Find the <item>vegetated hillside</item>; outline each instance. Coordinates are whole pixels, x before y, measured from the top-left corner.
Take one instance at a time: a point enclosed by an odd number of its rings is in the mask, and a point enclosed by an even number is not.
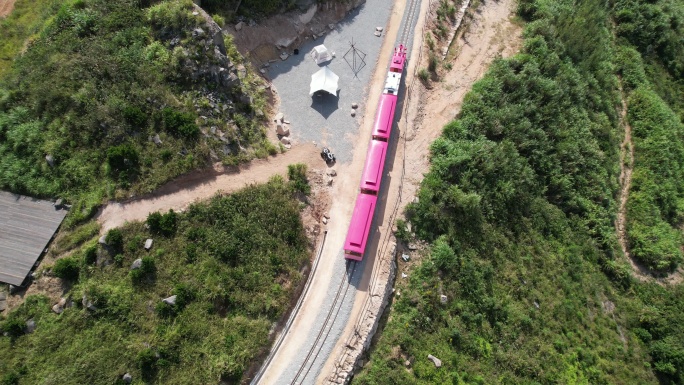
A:
[[[308,189],[304,168],[291,166],[289,183],[276,176],[266,185],[255,185],[228,196],[217,196],[205,203],[192,204],[185,213],[152,213],[145,223],[133,223],[107,233],[107,247],[97,246],[97,238],[82,245],[73,255],[58,260],[51,269],[52,273],[73,284],[67,295],[75,303],[58,316],[50,310],[52,303],[44,296],[29,296],[21,306],[0,322],[0,347],[0,382],[4,384],[120,384],[124,373],[130,373],[136,383],[167,384],[192,384],[239,383],[243,373],[263,351],[269,340],[269,334],[273,324],[289,306],[295,289],[302,277],[298,269],[308,260],[309,248],[299,214],[300,202],[293,196]],[[26,335],[26,323],[33,319],[35,331]],[[148,252],[143,247],[147,238],[153,238],[154,244]],[[175,303],[167,304],[161,300],[175,294]]]
[[[681,235],[674,230],[681,217],[681,183],[675,183],[684,161],[681,151],[681,120],[657,93],[678,88],[681,75],[648,74],[655,68],[670,68],[667,61],[654,62],[646,71],[639,63],[618,58],[631,47],[622,39],[614,40],[612,28],[621,31],[619,17],[612,23],[616,11],[602,1],[526,0],[519,3],[518,13],[527,20],[523,52],[509,59],[497,61],[466,98],[459,118],[447,125],[431,149],[431,170],[422,183],[417,202],[408,206],[406,214],[417,237],[431,242],[430,249],[405,281],[398,281],[388,320],[365,367],[353,382],[360,384],[553,384],[609,384],[684,383],[684,332],[679,326],[684,320],[684,289],[636,281],[617,246],[614,225],[619,164],[619,79],[615,70],[641,75],[629,96],[629,119],[635,131],[635,189],[629,203],[630,241],[634,252],[653,267],[674,266],[680,261]],[[426,358],[429,353],[443,360],[441,369]],[[662,6],[665,18],[678,12]],[[664,80],[658,85],[649,85],[651,79]],[[667,33],[668,38],[679,39],[681,35]],[[444,305],[440,300],[442,293],[448,298]]]
[[[0,54],[0,79],[10,70],[12,61],[25,44],[27,39],[40,31],[45,21],[57,11],[61,0],[17,0],[11,13],[6,18],[0,18]]]
[[[133,0],[71,0],[64,3],[22,54],[16,58],[11,71],[0,85],[0,188],[41,197],[60,196],[77,205],[72,215],[88,215],[103,198],[117,198],[147,192],[176,176],[220,158],[231,164],[278,151],[267,142],[259,118],[264,115],[265,102],[260,80],[240,64],[242,60],[229,39],[223,37],[218,25],[194,10],[191,0],[170,0],[145,8]]]
[[[684,241],[681,226],[684,216],[684,186],[681,182],[684,178],[684,126],[681,121],[684,111],[684,3],[667,1],[643,2],[621,0],[615,2],[614,11],[619,45],[617,59],[618,70],[623,80],[628,109],[628,118],[633,130],[633,140],[635,153],[633,183],[627,208],[627,233],[632,254],[649,268],[661,271],[670,271],[683,261],[681,246]]]

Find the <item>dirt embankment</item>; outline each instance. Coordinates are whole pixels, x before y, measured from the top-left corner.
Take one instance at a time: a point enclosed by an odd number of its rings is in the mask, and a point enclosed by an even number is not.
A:
[[[0,18],[3,18],[10,14],[14,7],[14,4],[16,0],[0,0]]]
[[[420,185],[424,174],[429,171],[429,146],[441,133],[444,125],[455,118],[461,107],[465,95],[484,74],[495,58],[513,56],[521,47],[521,27],[513,21],[515,0],[501,0],[497,2],[482,3],[478,9],[467,14],[446,58],[445,64],[450,63],[451,69],[440,70],[439,80],[424,84],[415,77],[418,69],[427,67],[428,56],[427,49],[420,43],[424,35],[421,30],[426,23],[430,27],[430,22],[421,17],[416,27],[413,49],[409,57],[406,85],[408,89],[404,98],[404,107],[398,114],[399,137],[392,162],[386,165],[383,183],[388,184],[385,202],[375,214],[381,216],[379,228],[369,249],[369,258],[375,258],[372,269],[367,267],[359,289],[367,292],[357,296],[350,318],[356,321],[348,324],[319,377],[319,382],[334,383],[346,380],[351,372],[350,368],[359,352],[357,347],[364,344],[363,338],[367,338],[372,318],[381,316],[373,306],[364,306],[369,296],[377,295],[388,270],[382,268],[392,262],[391,248],[388,244],[393,228],[395,216],[402,213],[406,204],[412,201]],[[384,78],[375,78],[370,89],[381,89]],[[428,13],[429,1],[423,0],[421,15]],[[368,106],[377,103],[370,94]],[[400,263],[399,272],[404,271],[405,266]],[[380,57],[387,57],[390,52],[383,52]]]

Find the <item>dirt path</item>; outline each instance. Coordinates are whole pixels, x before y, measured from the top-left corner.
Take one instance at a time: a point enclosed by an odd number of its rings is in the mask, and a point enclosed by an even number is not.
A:
[[[515,0],[482,3],[466,33],[467,40],[460,39],[454,43],[458,50],[456,55],[449,59],[453,68],[442,76],[442,81],[433,84],[429,90],[418,81],[414,83],[410,96],[404,98],[404,107],[398,124],[400,137],[392,163],[386,166],[383,184],[388,184],[386,201],[375,215],[382,215],[378,231],[374,236],[374,243],[368,247],[377,253],[368,252],[369,258],[374,258],[374,267],[367,265],[359,290],[373,293],[374,282],[384,277],[370,277],[378,264],[388,264],[389,254],[377,255],[382,250],[388,251],[386,245],[380,244],[393,230],[393,216],[396,205],[400,214],[406,205],[413,200],[424,174],[429,171],[429,146],[441,134],[443,126],[454,118],[459,111],[465,95],[471,88],[474,82],[481,78],[495,57],[507,57],[517,53],[521,44],[521,28],[512,22]],[[340,337],[317,382],[321,383],[341,365],[340,359],[345,357],[345,350],[357,331],[358,324],[350,322]],[[430,1],[424,0],[422,4],[421,16],[416,27],[415,38],[410,58],[406,85],[411,84],[418,68],[427,67],[427,54],[423,53],[421,62],[417,61],[421,48],[422,30]],[[356,298],[349,320],[358,320],[363,310],[367,295],[361,292]],[[377,103],[377,95],[371,94],[366,104],[374,107]],[[381,88],[383,79],[376,76],[371,87]]]
[[[157,190],[154,194],[124,203],[113,202],[108,204],[98,213],[97,218],[103,233],[112,228],[120,226],[127,222],[138,221],[146,219],[149,213],[157,211],[165,212],[171,209],[178,211],[185,209],[188,205],[196,201],[210,198],[219,191],[228,193],[237,190],[250,184],[267,182],[274,174],[286,176],[288,164],[301,163],[307,164],[310,169],[323,168],[324,164],[320,157],[318,147],[308,143],[294,146],[290,150],[283,154],[255,161],[239,167],[225,167],[218,163],[213,169],[195,171],[168,183]]]
[[[16,0],[0,0],[0,18],[2,18],[10,14],[14,7],[14,4]]]
[[[624,130],[624,138],[620,148],[620,173],[619,180],[621,188],[618,214],[615,226],[619,243],[622,251],[632,269],[634,277],[642,282],[649,282],[654,280],[661,285],[670,284],[677,284],[682,282],[684,278],[681,266],[678,270],[663,277],[655,277],[647,267],[637,261],[630,253],[628,239],[626,231],[627,213],[626,205],[629,198],[632,176],[634,160],[634,145],[632,139],[632,130],[627,118],[627,113],[628,109],[624,92],[620,80],[620,94],[621,100],[620,123]]]

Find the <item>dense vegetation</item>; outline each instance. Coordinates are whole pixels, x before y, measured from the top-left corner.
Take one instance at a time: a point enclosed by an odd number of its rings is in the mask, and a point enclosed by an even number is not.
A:
[[[625,57],[641,55],[626,39],[614,38],[613,29],[624,34],[618,11],[602,1],[520,0],[518,12],[527,22],[523,52],[509,59],[497,61],[466,98],[459,117],[444,128],[443,136],[431,146],[431,170],[422,183],[417,202],[409,205],[406,214],[417,237],[432,243],[419,265],[410,271],[407,281],[399,281],[386,324],[365,368],[353,382],[361,384],[498,384],[541,384],[684,383],[684,333],[679,326],[684,320],[684,289],[635,281],[617,246],[613,221],[617,209],[619,157],[619,74],[624,78],[635,144],[634,185],[628,208],[630,245],[635,255],[655,269],[670,268],[680,262],[681,176],[684,154],[681,149],[682,121],[658,93],[679,88],[678,62],[681,34],[660,30],[657,38],[674,39],[655,48],[664,59],[646,68]],[[663,11],[662,18],[681,21],[681,7],[673,2],[649,2]],[[653,87],[651,71],[657,65],[668,70],[656,76],[667,81]],[[429,353],[441,359],[444,367],[438,368],[426,358]],[[406,228],[400,225],[399,234],[407,238]],[[678,30],[681,24],[673,22],[669,28]],[[440,300],[442,293],[448,298],[444,305]],[[637,24],[635,31],[649,30]]]
[[[56,13],[61,0],[17,0],[14,5],[13,11],[7,17],[0,19],[0,55],[0,78],[6,74],[11,67],[12,60],[27,43],[27,39],[34,37],[41,29],[47,19]]]
[[[270,329],[289,305],[294,291],[302,277],[298,269],[306,262],[309,249],[299,214],[300,203],[292,195],[302,187],[301,180],[286,182],[278,176],[265,185],[252,186],[231,195],[214,197],[209,202],[193,204],[182,214],[171,212],[150,214],[146,224],[136,223],[108,232],[106,249],[89,240],[70,257],[59,259],[51,271],[74,283],[69,295],[75,303],[60,315],[52,314],[47,297],[31,296],[0,325],[9,335],[0,339],[0,380],[14,384],[54,383],[103,384],[118,383],[124,373],[130,372],[136,381],[161,384],[199,384],[218,383],[220,379],[236,384],[269,341]],[[25,334],[25,322],[30,319],[35,320],[36,332]],[[152,250],[146,251],[143,246],[148,236],[154,239]],[[175,304],[163,303],[162,299],[175,294]],[[140,259],[138,269],[130,269],[136,259]]]
[[[628,105],[628,120],[632,127],[635,153],[633,185],[628,204],[628,236],[632,254],[652,270],[669,271],[682,261],[682,235],[680,227],[684,218],[684,188],[681,183],[684,176],[684,126],[681,119],[684,112],[684,7],[681,3],[665,1],[648,2],[626,1],[616,1],[615,10],[616,30],[620,39],[617,61],[619,72],[623,79]]]
[[[176,176],[205,164],[212,159],[226,159],[231,162],[249,159],[248,147],[265,147],[263,128],[255,115],[256,108],[263,108],[264,101],[256,92],[256,80],[247,75],[237,88],[227,91],[218,89],[212,84],[191,78],[186,62],[191,59],[200,64],[211,59],[205,56],[201,38],[191,34],[196,27],[207,28],[204,18],[192,14],[192,3],[188,0],[172,0],[144,8],[135,0],[66,0],[23,53],[15,58],[12,69],[0,84],[0,188],[41,197],[61,196],[77,206],[70,216],[86,216],[105,198],[118,198],[149,191]],[[226,51],[235,65],[242,60],[229,39],[225,39]],[[277,149],[267,146],[270,153]]]

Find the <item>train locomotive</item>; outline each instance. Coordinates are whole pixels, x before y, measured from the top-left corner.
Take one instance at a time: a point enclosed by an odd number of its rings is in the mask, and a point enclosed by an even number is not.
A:
[[[344,246],[345,258],[349,260],[361,261],[364,255],[373,220],[379,192],[391,134],[401,79],[406,61],[406,48],[400,44],[394,51],[385,83],[378,105],[359,190]]]

